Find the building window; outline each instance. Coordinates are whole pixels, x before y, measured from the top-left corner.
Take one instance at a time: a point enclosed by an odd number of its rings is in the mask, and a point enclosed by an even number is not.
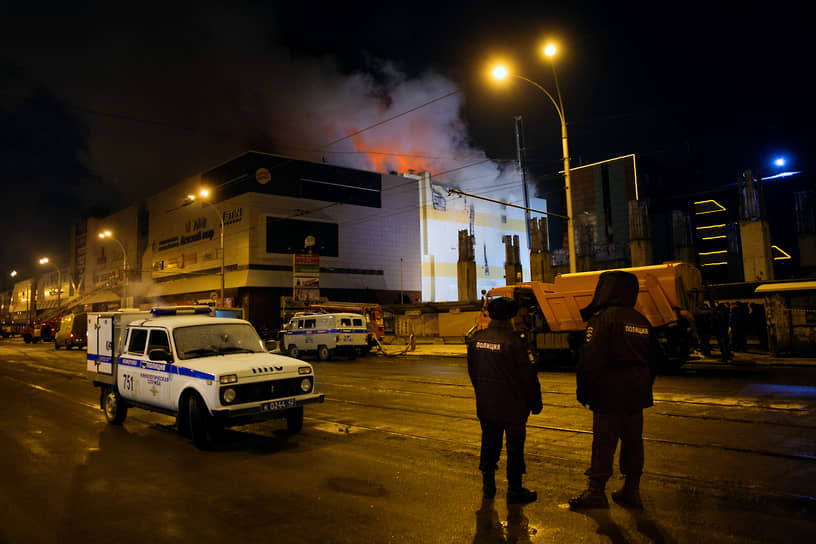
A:
[[[266,253],[291,254],[305,252],[305,241],[308,236],[314,237],[315,241],[312,251],[317,254],[324,256],[335,257],[339,256],[339,228],[337,224],[331,223],[267,217],[266,248]]]

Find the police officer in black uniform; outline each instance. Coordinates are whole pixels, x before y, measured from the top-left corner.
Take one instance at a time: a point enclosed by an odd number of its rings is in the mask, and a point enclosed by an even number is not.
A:
[[[589,478],[589,487],[579,496],[568,501],[573,510],[610,507],[605,492],[606,481],[612,476],[614,451],[621,440],[620,468],[626,479],[622,489],[612,493],[613,500],[628,508],[643,508],[639,493],[639,484],[644,461],[642,434],[643,426],[643,409],[653,405],[652,386],[657,368],[663,355],[649,321],[634,308],[639,290],[639,282],[635,275],[622,271],[609,271],[600,275],[592,303],[581,311],[583,319],[588,320],[585,343],[582,347],[577,375],[577,396],[580,403],[589,406],[593,413],[593,438],[590,468],[585,472]]]
[[[508,504],[523,504],[535,501],[538,495],[522,486],[522,477],[526,470],[524,459],[524,444],[526,436],[526,422],[530,413],[537,414],[542,410],[541,392],[535,368],[529,361],[525,344],[513,330],[510,320],[518,310],[518,304],[511,299],[502,297],[493,300],[486,306],[491,320],[487,328],[476,332],[468,342],[468,371],[476,394],[477,412],[482,430],[481,452],[479,469],[483,472],[483,492],[485,498],[494,498],[496,491],[495,474],[502,447],[502,437],[506,436],[507,454]]]

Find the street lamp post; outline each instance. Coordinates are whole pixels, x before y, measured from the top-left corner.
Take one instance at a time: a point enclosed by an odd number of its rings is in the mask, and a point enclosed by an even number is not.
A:
[[[562,156],[564,172],[566,205],[567,209],[568,247],[570,273],[576,273],[576,263],[574,229],[572,205],[567,129],[562,99],[554,63],[552,65],[558,97],[558,101],[542,86],[536,82],[518,74],[508,72],[507,68],[503,66],[495,67],[492,73],[493,77],[500,80],[510,76],[526,81],[536,87],[551,100],[558,114],[561,125],[562,147]],[[543,52],[551,58],[556,51],[554,46],[548,45]]]
[[[30,295],[26,297],[26,316],[30,318],[30,313],[28,309],[28,300],[30,296]],[[9,277],[14,278],[18,275],[18,274],[17,270],[13,270],[9,273]],[[16,298],[15,297],[14,291],[12,291],[12,299]],[[8,313],[11,313],[11,304],[9,307],[10,312]]]
[[[50,262],[48,258],[44,257],[39,260],[40,265],[50,264],[56,268],[58,275],[57,298],[57,311],[59,311],[61,304],[61,286],[62,288],[61,279],[61,272],[59,268],[56,264]]]
[[[114,237],[111,231],[106,230],[98,234],[100,239],[110,239],[118,244],[123,254],[123,270],[124,280],[121,305],[123,307],[127,307],[127,293],[129,280],[127,268],[127,253],[122,243]]]
[[[216,213],[220,222],[220,251],[221,255],[220,272],[220,306],[225,308],[224,299],[225,273],[224,237],[224,226],[223,213],[214,205],[205,199],[209,197],[210,193],[207,189],[202,189],[198,194],[202,197],[200,200],[202,204],[210,206]],[[196,195],[191,194],[186,197],[191,202],[197,200]]]

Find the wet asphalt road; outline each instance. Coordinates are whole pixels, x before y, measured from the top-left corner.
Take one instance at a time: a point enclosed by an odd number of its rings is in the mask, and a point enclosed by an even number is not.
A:
[[[326,403],[307,407],[303,433],[287,437],[282,421],[232,428],[214,452],[201,452],[175,432],[172,418],[133,409],[122,427],[109,426],[97,406],[98,394],[84,376],[84,352],[55,350],[52,345],[27,345],[14,339],[0,341],[0,457],[0,542],[319,542],[323,543],[436,542],[811,542],[816,531],[816,366],[755,365],[743,354],[737,366],[694,362],[679,376],[659,376],[655,386],[656,405],[645,415],[646,469],[641,489],[647,509],[635,515],[613,504],[610,511],[585,514],[568,511],[565,501],[582,489],[591,440],[591,413],[574,402],[574,376],[567,372],[540,372],[545,410],[528,422],[526,485],[540,493],[538,502],[520,508],[506,505],[502,480],[496,500],[482,503],[478,470],[479,427],[464,361],[458,358],[382,357],[314,363]]]

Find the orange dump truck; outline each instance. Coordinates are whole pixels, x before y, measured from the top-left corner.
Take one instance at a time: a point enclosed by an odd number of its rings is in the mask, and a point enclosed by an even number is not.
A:
[[[490,320],[485,309],[488,302],[495,297],[507,297],[516,300],[520,307],[527,308],[527,316],[522,310],[514,320],[514,326],[524,337],[537,363],[542,366],[569,358],[574,362],[583,339],[586,325],[579,312],[591,302],[601,271],[557,275],[553,283],[537,282],[525,282],[492,289],[486,293],[483,310],[478,318],[475,329],[485,328]],[[692,265],[680,262],[668,262],[658,265],[622,269],[637,275],[641,287],[635,308],[647,318],[658,333],[663,347],[672,365],[679,366],[687,359],[692,343],[694,315],[702,305],[704,298],[704,288],[699,270]]]

